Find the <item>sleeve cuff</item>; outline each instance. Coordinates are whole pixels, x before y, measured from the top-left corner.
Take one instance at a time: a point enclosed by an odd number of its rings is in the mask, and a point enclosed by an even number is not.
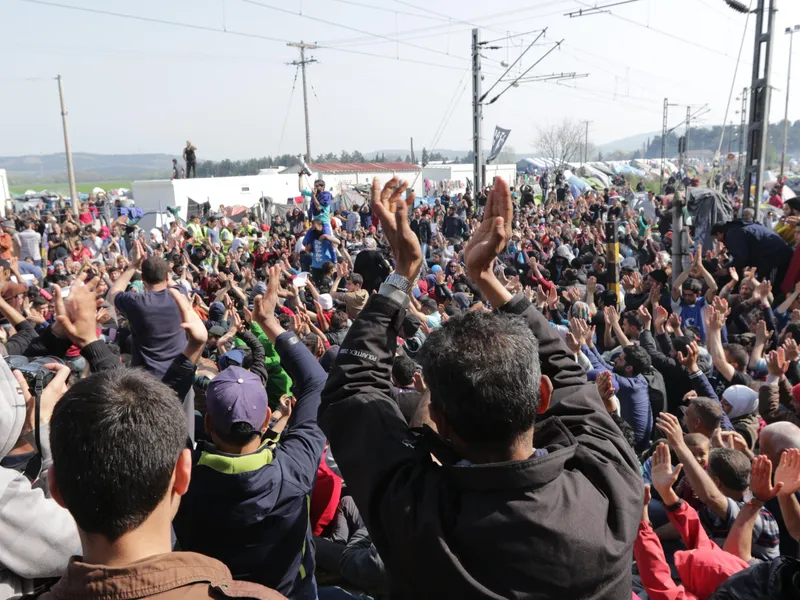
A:
[[[505,304],[497,308],[497,310],[504,313],[520,315],[524,313],[532,304],[522,292],[518,293],[510,300]]]
[[[669,506],[665,505],[665,510],[668,512],[675,512],[677,511],[683,506],[684,502],[681,498],[676,504],[670,505]]]

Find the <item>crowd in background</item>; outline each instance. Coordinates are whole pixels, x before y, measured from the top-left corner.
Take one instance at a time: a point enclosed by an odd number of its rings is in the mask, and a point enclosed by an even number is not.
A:
[[[32,210],[9,214],[0,229],[0,600],[25,593],[44,598],[447,598],[798,598],[800,585],[800,200],[786,201],[781,220],[766,227],[747,209],[695,241],[693,227],[673,232],[674,181],[663,197],[650,193],[655,219],[630,209],[630,184],[574,197],[556,173],[541,200],[498,179],[492,187],[420,203],[395,179],[373,186],[371,198],[346,210],[320,180],[303,193],[307,205],[263,222],[250,214],[238,221],[210,211],[145,231],[128,214],[113,219],[98,212],[94,197],[75,213]],[[672,264],[673,241],[688,239],[685,265]]]

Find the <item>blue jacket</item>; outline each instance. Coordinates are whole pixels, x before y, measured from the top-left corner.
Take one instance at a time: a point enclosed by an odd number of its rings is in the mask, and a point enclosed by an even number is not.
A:
[[[316,598],[315,565],[309,521],[309,502],[326,438],[317,425],[317,414],[326,374],[308,350],[291,331],[277,337],[275,346],[284,367],[295,383],[294,391],[297,401],[288,425],[277,444],[266,443],[255,452],[245,455],[230,455],[219,452],[213,445],[200,443],[194,452],[191,485],[172,524],[182,550],[198,552],[217,559],[227,565],[235,579],[246,580],[270,587],[290,598]]]
[[[630,424],[634,431],[636,450],[639,451],[647,448],[650,442],[653,425],[652,407],[650,401],[647,381],[642,374],[632,377],[625,377],[614,373],[613,366],[605,362],[596,349],[583,345],[582,350],[592,363],[593,369],[587,373],[587,378],[593,382],[601,372],[608,371],[612,373],[612,381],[617,397],[620,402],[620,412],[623,419]]]

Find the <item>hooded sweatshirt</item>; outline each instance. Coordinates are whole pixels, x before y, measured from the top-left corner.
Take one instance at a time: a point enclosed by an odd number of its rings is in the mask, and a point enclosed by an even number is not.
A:
[[[64,572],[71,555],[80,553],[80,543],[75,522],[70,514],[50,498],[46,471],[52,463],[49,445],[49,429],[44,425],[40,430],[42,462],[41,474],[33,484],[22,474],[12,469],[0,467],[0,564],[0,600],[5,600],[18,594],[32,592],[35,579],[58,577]],[[16,380],[4,359],[0,357],[0,459],[5,458],[20,437],[26,416],[25,402]]]

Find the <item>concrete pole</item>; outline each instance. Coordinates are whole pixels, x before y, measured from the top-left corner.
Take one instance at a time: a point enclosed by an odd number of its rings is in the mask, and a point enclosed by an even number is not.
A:
[[[67,166],[67,170],[72,208],[76,218],[80,212],[81,205],[77,194],[70,140],[67,119],[67,112],[65,104],[62,81],[62,77],[59,73],[57,77],[60,104]]]

